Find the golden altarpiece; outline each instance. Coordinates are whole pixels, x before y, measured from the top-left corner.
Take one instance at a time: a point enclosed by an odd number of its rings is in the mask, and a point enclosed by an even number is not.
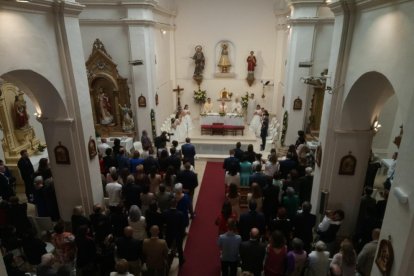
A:
[[[17,87],[11,83],[7,82],[0,83],[0,126],[3,133],[2,146],[4,152],[5,162],[10,166],[15,165],[20,158],[20,150],[28,150],[29,155],[39,151],[40,142],[35,133],[33,126],[30,125],[29,121],[29,117],[23,92]]]
[[[134,137],[135,134],[134,129],[135,129],[133,117],[131,110],[130,97],[129,89],[127,83],[127,79],[120,76],[117,69],[117,64],[113,61],[111,57],[107,52],[102,42],[97,38],[93,44],[92,52],[86,63],[87,72],[94,122],[96,132],[103,137],[108,137],[125,136]]]

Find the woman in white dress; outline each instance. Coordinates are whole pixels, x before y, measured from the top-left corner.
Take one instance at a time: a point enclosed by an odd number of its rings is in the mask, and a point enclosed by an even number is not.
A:
[[[189,131],[193,129],[193,126],[191,117],[190,113],[191,114],[189,110],[189,106],[187,104],[184,107],[183,111],[182,109],[182,122],[188,130]]]
[[[260,105],[257,105],[257,106],[252,119],[250,123],[250,129],[255,133],[256,137],[259,137],[260,135],[261,125],[261,121],[262,111]]]
[[[180,117],[178,113],[174,119],[171,119],[171,127],[173,135],[174,140],[178,141],[179,142],[183,142],[186,137],[186,130],[181,118]]]

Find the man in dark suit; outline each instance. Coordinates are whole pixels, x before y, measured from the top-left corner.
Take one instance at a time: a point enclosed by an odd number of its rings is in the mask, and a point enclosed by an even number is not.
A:
[[[171,148],[170,149],[170,155],[167,159],[168,166],[170,166],[174,167],[176,174],[179,172],[181,165],[181,160],[179,156],[176,151],[176,149],[177,148],[173,147]],[[181,153],[180,154],[181,156]]]
[[[265,219],[263,214],[256,212],[257,204],[253,199],[249,203],[249,211],[245,212],[246,213],[241,214],[239,221],[239,232],[241,236],[243,241],[247,241],[249,238],[249,234],[251,229],[254,228],[258,228],[261,233],[265,233]]]
[[[254,276],[260,276],[263,269],[263,263],[266,251],[266,245],[260,242],[260,231],[256,228],[252,228],[250,232],[250,240],[242,242],[239,249],[239,255],[240,253],[242,271],[253,273]]]
[[[124,228],[124,235],[116,240],[115,245],[116,243],[116,251],[118,259],[124,259],[128,261],[129,267],[129,272],[135,275],[140,275],[141,268],[140,261],[142,257],[142,242],[134,238],[133,237],[133,231],[132,227],[128,226]]]
[[[22,178],[25,184],[25,191],[28,202],[33,202],[33,196],[34,188],[33,184],[34,170],[33,166],[30,160],[28,155],[27,150],[21,150],[20,153],[21,157],[18,162],[18,167]]]
[[[316,221],[316,216],[310,213],[313,206],[308,202],[304,202],[302,205],[302,212],[296,215],[293,221],[294,236],[302,240],[304,244],[304,249],[309,253],[311,248],[311,244],[313,240],[313,229],[315,225]]]
[[[196,153],[194,145],[191,144],[191,142],[190,138],[186,138],[186,142],[183,146],[182,144],[181,150],[184,159],[189,161],[191,164],[191,165],[195,166],[194,161],[194,160]]]
[[[233,149],[229,151],[230,156],[224,160],[223,165],[223,169],[227,172],[231,172],[235,171],[236,172],[240,172],[240,159],[236,158],[235,155],[235,150]]]
[[[262,165],[260,164],[258,164],[255,169],[255,173],[252,174],[249,178],[249,186],[252,186],[252,183],[259,183],[257,184],[261,187],[262,191],[264,188],[268,183],[268,182],[272,180],[264,174],[261,170],[262,169]]]
[[[184,214],[180,211],[176,209],[177,201],[173,199],[170,204],[170,208],[163,213],[164,221],[166,225],[165,230],[165,238],[169,249],[177,250],[178,255],[179,259],[179,265],[182,266],[184,262],[183,247],[183,241],[185,234],[185,223]]]
[[[237,142],[236,144],[236,148],[234,150],[234,158],[235,156],[238,160],[242,160],[243,154],[244,156],[244,152],[245,151],[241,150],[241,142]]]
[[[184,170],[179,173],[178,172],[177,179],[176,178],[177,183],[182,183],[183,187],[183,191],[189,194],[192,199],[194,193],[194,189],[198,186],[198,178],[197,174],[192,171],[191,170],[191,166],[190,162],[186,162],[184,165]]]
[[[264,113],[263,118],[260,135],[262,140],[261,149],[261,151],[263,151],[265,150],[266,142],[266,138],[268,133],[269,121],[269,115],[267,111],[265,109]]]
[[[6,170],[4,165],[0,165],[0,197],[1,195],[2,199],[9,200],[10,197],[14,195],[13,189],[12,188],[9,182],[9,179],[6,177],[5,172]]]

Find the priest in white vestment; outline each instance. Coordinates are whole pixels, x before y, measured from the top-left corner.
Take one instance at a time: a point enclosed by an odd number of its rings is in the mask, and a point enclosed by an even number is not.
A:
[[[256,110],[256,107],[257,103],[254,97],[254,95],[255,94],[251,93],[250,98],[248,102],[247,111],[247,121],[249,125],[251,121]]]
[[[241,114],[242,112],[242,107],[241,103],[240,103],[238,98],[236,98],[234,104],[233,102],[231,112],[234,113]]]
[[[219,107],[218,112],[221,113],[227,113],[227,106],[224,100],[222,100]]]
[[[207,102],[204,103],[202,113],[212,113],[213,111],[213,105],[211,101],[211,98],[209,98],[208,97]]]

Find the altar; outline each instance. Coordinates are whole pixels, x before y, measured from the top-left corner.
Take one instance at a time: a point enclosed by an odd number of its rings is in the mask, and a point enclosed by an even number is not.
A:
[[[224,115],[217,113],[208,113],[200,116],[200,120],[201,134],[205,134],[206,133],[211,135],[218,134],[224,135],[230,133],[234,135],[238,135],[239,130],[243,136],[244,134],[244,118],[242,115],[235,113],[227,113]]]
[[[211,125],[219,123],[220,124],[231,126],[244,126],[244,118],[242,115],[235,113],[226,113],[225,115],[221,115],[218,113],[208,113],[200,116],[200,125]]]

